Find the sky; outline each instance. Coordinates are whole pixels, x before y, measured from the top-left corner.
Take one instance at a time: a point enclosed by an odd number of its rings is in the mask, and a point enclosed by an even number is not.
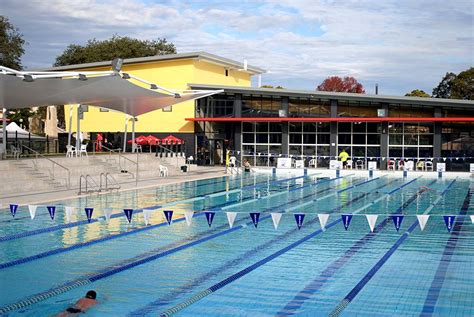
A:
[[[474,2],[470,0],[372,0],[282,0],[226,1],[82,0],[27,0],[0,0],[0,15],[7,16],[12,24],[19,28],[28,44],[21,63],[28,69],[50,67],[69,44],[84,44],[90,39],[105,40],[114,34],[142,39],[164,38],[175,44],[179,53],[204,51],[242,62],[246,58],[249,64],[268,70],[262,77],[262,84],[279,85],[291,89],[313,90],[328,76],[353,76],[364,85],[367,93],[373,94],[378,82],[380,95],[402,95],[415,89],[424,89],[429,95],[447,72],[458,73],[474,65]]]

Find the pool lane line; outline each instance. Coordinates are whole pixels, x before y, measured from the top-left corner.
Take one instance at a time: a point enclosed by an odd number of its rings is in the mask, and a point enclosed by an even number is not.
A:
[[[338,317],[344,310],[354,299],[371,279],[379,270],[409,236],[414,230],[418,225],[418,220],[415,220],[410,226],[407,230],[394,244],[380,259],[369,271],[351,290],[335,308],[331,312],[328,316],[334,317]],[[449,190],[457,179],[454,179],[443,191],[438,199],[435,200],[423,213],[423,215],[427,215],[439,202]],[[470,193],[468,190],[468,195],[465,197],[470,199]],[[462,208],[466,207],[466,202],[465,200]],[[467,203],[467,207],[468,209],[469,204],[469,200]]]
[[[83,286],[118,273],[163,257],[194,246],[235,231],[244,228],[253,224],[252,220],[240,225],[236,226],[200,239],[184,244],[182,244],[172,249],[169,249],[159,253],[127,263],[121,266],[117,267],[117,265],[110,266],[99,271],[99,273],[86,277],[67,282],[43,292],[35,294],[17,302],[0,307],[0,314],[5,314],[11,311],[17,310],[31,305],[66,292],[78,287]],[[269,215],[261,218],[260,221],[271,218]],[[322,180],[327,182],[338,178],[327,180]],[[184,221],[183,217],[176,221]],[[224,225],[220,227],[228,227]]]
[[[263,248],[266,248],[270,246],[293,233],[299,232],[299,228],[294,228],[287,232],[274,238],[259,246],[255,247],[236,259],[233,259],[222,265],[218,268],[201,276],[198,280],[180,287],[180,289],[187,289],[195,287],[204,281],[229,268],[233,265],[236,265],[240,262],[247,259],[251,256],[254,255]],[[163,301],[167,301],[167,299],[160,298],[148,304],[148,305],[128,314],[130,316],[141,316],[157,308],[160,306],[164,305]],[[339,211],[343,208],[371,194],[372,193],[364,193],[332,209],[330,213],[335,213]],[[315,218],[306,222],[305,226],[314,224],[320,221],[316,218]],[[262,213],[270,212],[275,209],[272,206],[263,210]],[[378,187],[379,189],[387,186],[397,180],[393,180]],[[167,295],[170,300],[174,298],[174,296],[180,293],[176,291],[172,294]],[[296,201],[301,200],[301,197],[294,200],[283,205],[289,205]],[[268,216],[264,216],[260,221],[270,218]],[[308,197],[317,193],[307,195],[302,198]],[[330,188],[321,191],[331,190]],[[288,211],[284,210],[283,213]],[[253,224],[252,222],[248,224]]]
[[[390,218],[388,217],[378,224],[373,233],[372,232],[368,233],[357,241],[337,259],[331,263],[320,273],[318,277],[309,283],[290,300],[281,310],[276,313],[276,316],[288,316],[297,314],[297,311],[304,303],[307,300],[317,292],[330,280],[335,273],[339,270],[360,250],[375,237],[378,232],[386,226]],[[399,214],[418,198],[420,194],[426,191],[426,189],[419,190],[401,205],[393,214]],[[437,181],[433,180],[430,185]],[[398,190],[404,187],[400,186]],[[359,212],[355,211],[354,214]]]
[[[49,232],[70,228],[82,225],[86,225],[100,221],[99,218],[93,218],[89,223],[88,220],[84,220],[62,224],[54,226],[42,228],[4,236],[0,236],[0,242],[4,242],[26,237],[37,235],[44,233]],[[152,206],[145,208],[135,209],[133,213],[141,213],[145,209],[160,209],[169,207],[178,204],[187,203],[195,201],[205,200],[208,194],[204,194],[196,197],[172,202],[159,205]],[[290,181],[307,176],[300,176],[291,178],[269,182],[275,184],[287,181]],[[125,217],[124,213],[111,214],[110,218]],[[256,185],[246,185],[238,190],[245,189],[249,189],[254,187]],[[221,195],[225,195],[230,192],[224,190],[224,191],[220,191]],[[256,184],[268,183],[268,181],[263,181]]]
[[[194,181],[186,181],[182,183],[176,183],[172,185],[178,185],[183,184],[185,188],[173,190],[172,189],[171,193],[176,192],[178,192],[183,189],[190,189],[203,186],[214,185],[219,183],[223,183],[231,179],[225,176],[224,175],[224,179],[206,183],[200,184],[198,184],[194,186],[187,186],[185,185],[189,184]],[[11,222],[13,222],[18,220],[27,219],[31,217],[29,216],[21,216],[19,217],[15,216],[15,218],[11,218],[2,220],[0,220],[0,223]],[[49,214],[47,213],[40,213],[42,214],[37,213],[36,217],[41,216],[49,216]],[[20,204],[19,207],[28,207],[28,204]],[[49,204],[47,204],[40,204],[36,206],[43,207],[45,206]],[[164,187],[169,185],[159,185],[156,187]],[[237,180],[241,178],[244,179],[241,177],[237,178],[231,180]],[[7,211],[8,211],[8,208],[3,208]],[[76,197],[79,198],[86,198],[84,197]],[[208,179],[205,180],[207,180],[214,179],[212,178]],[[150,191],[153,188],[149,188]],[[55,204],[50,204],[48,205],[53,205]],[[63,206],[61,205],[56,205],[59,206]],[[223,177],[219,177],[217,178],[221,178]]]
[[[466,217],[460,217],[460,220],[456,219],[451,235],[446,243],[445,248],[430,287],[427,294],[420,316],[425,317],[432,316],[438,300],[446,275],[460,235]],[[469,188],[468,193],[465,198],[463,205],[460,212],[460,215],[467,215],[472,195],[472,188]]]
[[[145,226],[124,232],[116,234],[112,234],[101,237],[84,242],[77,243],[66,247],[61,247],[36,254],[29,256],[6,262],[0,264],[0,270],[14,266],[30,262],[47,257],[58,254],[78,249],[96,244],[107,241],[123,237],[157,228],[169,225],[165,222],[163,222],[158,224]],[[318,183],[314,183],[309,185],[303,187],[308,187],[311,185],[321,184],[335,180],[339,178],[333,178],[335,179],[322,180]],[[185,218],[181,218],[177,219],[174,219],[173,222],[178,222],[183,220]],[[225,206],[233,203],[231,202],[227,202],[219,205]],[[218,211],[220,209],[217,204],[214,210]],[[250,197],[248,197],[249,200],[255,201],[257,200]],[[203,214],[195,214],[196,217]],[[330,190],[330,188],[322,191]],[[299,186],[298,189],[302,189]],[[260,199],[268,198],[266,197]]]

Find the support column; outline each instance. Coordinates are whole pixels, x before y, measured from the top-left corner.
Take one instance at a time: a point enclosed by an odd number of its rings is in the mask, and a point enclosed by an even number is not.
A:
[[[123,147],[123,151],[121,152],[125,153],[126,152],[127,138],[128,123],[129,119],[128,115],[126,113],[125,117],[125,121],[124,134]]]
[[[385,158],[385,160],[381,159],[380,164],[380,169],[385,170],[386,170],[388,165],[389,147],[389,123],[387,122],[382,122],[381,125],[381,136],[380,140],[381,156],[383,158]],[[387,103],[383,103],[382,106],[382,110],[383,108],[386,115],[387,116],[388,116],[389,108]]]
[[[333,158],[338,155],[337,152],[337,137],[338,131],[337,126],[337,122],[330,122],[330,153],[331,159],[335,159]],[[330,112],[331,118],[337,118],[337,100],[330,100]]]
[[[68,137],[68,141],[67,145],[69,146],[71,145],[72,133],[72,119],[73,115],[74,105],[69,105],[69,122]]]
[[[132,117],[132,154],[135,151],[137,151],[135,141],[135,125],[136,117]]]
[[[434,122],[434,126],[433,147],[433,158],[434,156],[433,164],[435,168],[436,164],[439,160],[439,158],[443,155],[441,154],[442,148],[442,122]],[[442,110],[439,106],[434,109],[434,117],[437,118],[442,117]]]
[[[3,131],[2,139],[2,143],[3,151],[2,158],[6,159],[7,155],[7,140],[6,123],[7,109],[3,107],[2,129]]]
[[[79,151],[80,151],[81,143],[82,139],[81,141],[80,132],[81,134],[80,125],[80,121],[82,117],[83,114],[81,105],[79,103],[77,110],[77,117],[76,142],[76,150]]]
[[[290,154],[289,153],[289,123],[287,122],[282,122],[282,153],[280,154],[286,155]],[[284,110],[285,113],[288,114],[289,108],[289,98],[287,97],[282,97],[281,100],[281,110]]]

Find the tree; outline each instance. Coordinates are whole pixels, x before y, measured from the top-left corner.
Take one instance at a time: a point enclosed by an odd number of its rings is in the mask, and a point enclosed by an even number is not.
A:
[[[432,97],[439,98],[451,98],[451,93],[453,81],[455,80],[456,76],[457,75],[451,72],[446,73],[446,74],[438,85],[438,86],[434,88],[432,93]]]
[[[27,131],[29,128],[29,119],[34,113],[29,108],[25,108],[23,109],[19,109],[9,110],[8,113],[8,117],[11,121],[16,123],[17,125],[26,129]]]
[[[279,89],[283,89],[285,88],[279,85],[275,87],[272,85],[263,85],[259,88],[264,88]]]
[[[114,35],[110,39],[102,41],[95,39],[89,40],[85,46],[74,44],[70,44],[61,55],[57,56],[54,66],[59,66],[112,60],[115,58],[130,58],[169,54],[175,54],[176,50],[175,45],[166,41],[168,40],[159,38],[156,40],[142,40]]]
[[[409,93],[405,94],[405,96],[422,97],[431,97],[431,96],[422,90],[416,89],[414,90],[413,90]]]
[[[364,94],[365,92],[363,85],[357,81],[354,77],[350,76],[345,76],[347,77],[342,78],[338,76],[327,77],[319,86],[317,86],[316,90],[321,91],[343,92],[358,93]]]
[[[4,16],[0,16],[0,65],[18,70],[22,70],[21,58],[24,53],[24,49],[23,47],[26,43],[23,38],[23,35],[19,33],[19,29],[15,28],[9,21],[8,18]]]
[[[474,68],[472,67],[469,69],[459,73],[456,77],[452,83],[451,90],[451,98],[453,99],[474,100]]]

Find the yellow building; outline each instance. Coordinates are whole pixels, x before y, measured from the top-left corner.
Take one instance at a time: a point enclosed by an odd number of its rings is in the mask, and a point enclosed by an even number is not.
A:
[[[122,72],[128,73],[171,90],[186,90],[190,89],[188,84],[192,83],[247,87],[251,87],[251,76],[260,75],[265,70],[204,52],[196,52],[125,59],[122,68]],[[172,134],[190,141],[194,133],[194,123],[184,119],[195,117],[195,101],[189,101],[164,109],[159,110],[137,117],[135,128],[137,134],[146,133],[165,134]],[[89,107],[81,123],[81,131],[88,133],[112,133],[123,132],[126,118],[123,113],[113,112],[103,108]],[[55,71],[106,71],[111,69],[111,61],[55,67],[47,70]],[[73,110],[72,131],[76,131],[76,111]],[[69,107],[65,106],[65,119],[69,117]],[[69,130],[69,120],[66,119],[66,130]]]

